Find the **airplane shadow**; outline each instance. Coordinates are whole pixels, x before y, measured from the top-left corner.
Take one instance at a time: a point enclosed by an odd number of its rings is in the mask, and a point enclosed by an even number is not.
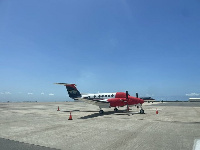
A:
[[[65,112],[76,112],[74,111],[83,112],[92,112],[92,114],[78,118],[79,119],[86,119],[98,117],[104,116],[108,116],[113,114],[116,115],[123,115],[127,116],[140,114],[141,115],[139,112],[134,112],[132,111],[128,112],[125,110],[118,110],[117,112],[111,111],[104,111],[104,113],[103,114],[99,114],[99,111],[84,111],[76,110],[72,110],[70,111],[62,111]]]
[[[100,112],[98,111],[84,111],[76,110],[73,110],[69,111],[62,111],[65,112],[77,112],[75,111],[82,112]]]
[[[64,112],[73,112],[78,111],[79,112],[81,110],[72,110],[70,111],[61,111]]]
[[[99,114],[98,110],[97,113],[95,113],[85,116],[78,118],[81,119],[86,119],[93,118],[101,116],[105,116],[110,115],[115,113],[111,111],[105,112],[103,114]]]
[[[127,115],[125,116],[129,115],[128,116],[136,114],[141,114],[137,112],[127,112],[124,110],[118,110],[117,112],[111,111],[104,112],[103,114],[99,114],[99,113],[100,112],[96,111],[98,113],[95,113],[85,116],[78,118],[81,119],[86,119],[98,117],[103,116],[108,116],[113,114],[116,115]],[[87,112],[89,111],[85,111],[83,112]],[[91,112],[90,110],[89,112]]]

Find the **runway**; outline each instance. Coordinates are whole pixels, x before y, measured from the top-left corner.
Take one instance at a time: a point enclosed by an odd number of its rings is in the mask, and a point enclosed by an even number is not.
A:
[[[35,145],[33,144],[29,144],[21,142],[11,140],[2,138],[0,138],[0,149],[3,150],[57,150],[55,149],[49,148],[42,146]]]
[[[0,103],[0,141],[1,145],[4,144],[4,149],[11,149],[16,146],[16,142],[23,150],[23,146],[32,146],[31,149],[59,149],[64,150],[68,149],[73,150],[81,150],[85,149],[90,150],[115,150],[122,150],[120,149],[130,150],[134,149],[139,150],[167,150],[171,149],[176,150],[184,150],[193,149],[195,141],[200,140],[200,103],[190,102],[183,102],[145,103],[143,107],[145,114],[139,114],[136,107],[132,107],[129,113],[125,112],[125,107],[120,107],[117,113],[113,112],[113,108],[108,109],[104,109],[105,114],[99,115],[99,109],[97,106],[81,102],[50,102],[46,103]],[[68,120],[70,111],[71,111],[73,120]],[[59,105],[60,111],[56,111]],[[158,114],[156,114],[156,109],[158,110]]]

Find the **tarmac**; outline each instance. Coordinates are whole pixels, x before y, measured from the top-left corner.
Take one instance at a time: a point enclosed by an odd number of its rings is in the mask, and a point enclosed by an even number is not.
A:
[[[131,150],[185,150],[199,149],[200,145],[200,102],[164,102],[144,103],[143,108],[145,110],[145,114],[139,114],[139,109],[133,106],[129,112],[126,112],[126,107],[120,107],[118,112],[114,112],[113,108],[103,109],[105,114],[99,114],[99,109],[97,106],[81,102],[62,102],[30,103],[0,103],[0,149],[5,149],[9,150],[20,149],[40,150],[41,149],[50,150],[54,149],[69,150]],[[68,120],[71,110],[72,120]],[[59,105],[60,111],[57,111]],[[156,114],[156,110],[158,110],[158,114]]]

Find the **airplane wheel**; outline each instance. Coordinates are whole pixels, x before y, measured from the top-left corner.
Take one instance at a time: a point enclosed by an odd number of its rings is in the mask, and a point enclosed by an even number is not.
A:
[[[102,114],[105,112],[102,110],[100,110],[99,113]]]
[[[116,108],[114,108],[114,111],[117,112],[119,110]]]
[[[140,111],[140,114],[144,114],[144,110],[142,108]]]

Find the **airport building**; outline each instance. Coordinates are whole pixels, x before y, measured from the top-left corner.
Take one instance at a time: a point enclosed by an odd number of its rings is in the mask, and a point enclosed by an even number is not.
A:
[[[200,102],[200,98],[189,98],[189,102]]]

